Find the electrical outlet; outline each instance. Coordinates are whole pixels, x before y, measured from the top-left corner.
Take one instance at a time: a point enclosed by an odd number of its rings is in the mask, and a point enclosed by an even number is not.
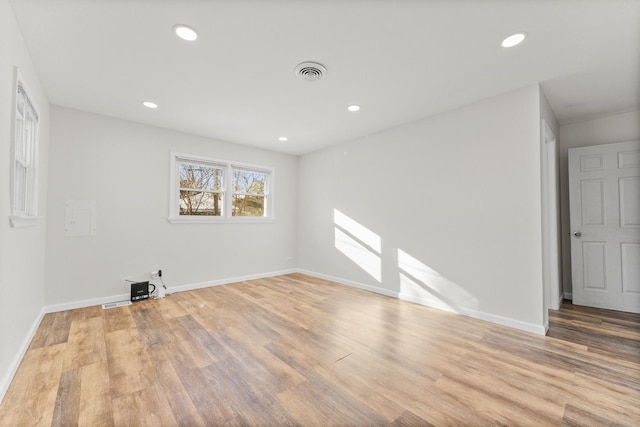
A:
[[[159,269],[159,270],[151,272],[151,278],[161,278],[162,276],[162,270]]]

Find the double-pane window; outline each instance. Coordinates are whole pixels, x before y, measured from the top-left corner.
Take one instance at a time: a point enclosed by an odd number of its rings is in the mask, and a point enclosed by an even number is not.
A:
[[[172,158],[172,206],[169,219],[173,222],[210,222],[231,220],[236,217],[239,222],[254,218],[273,219],[273,198],[272,194],[273,176],[273,169],[267,167],[242,164],[226,161],[173,153]]]
[[[12,163],[11,212],[12,224],[17,225],[25,225],[20,219],[36,218],[37,212],[37,138],[38,116],[35,108],[28,96],[22,82],[18,80],[17,84],[16,101]]]

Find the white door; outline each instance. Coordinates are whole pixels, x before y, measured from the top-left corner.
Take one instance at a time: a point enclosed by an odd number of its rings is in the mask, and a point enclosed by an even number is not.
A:
[[[569,149],[569,166],[571,245],[573,288],[572,292],[574,304],[640,313],[640,141],[635,141]]]

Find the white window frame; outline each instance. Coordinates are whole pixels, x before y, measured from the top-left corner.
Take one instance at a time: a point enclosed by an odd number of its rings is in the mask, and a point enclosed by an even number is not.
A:
[[[169,219],[169,223],[267,223],[275,221],[274,185],[275,179],[275,170],[271,167],[243,163],[175,152],[171,152],[170,159]],[[180,215],[179,208],[180,186],[180,176],[179,165],[183,162],[191,163],[220,168],[224,170],[223,189],[223,211],[221,216],[198,216]],[[246,171],[262,173],[266,175],[265,194],[265,215],[261,217],[247,216],[232,216],[232,205],[233,195],[242,193],[234,193],[232,186],[233,171]]]
[[[15,68],[14,102],[13,107],[12,138],[10,191],[11,197],[10,222],[13,227],[37,226],[39,218],[37,214],[38,210],[38,192],[39,112],[16,66]],[[31,132],[27,132],[27,123],[24,112],[27,107],[32,118],[32,125]],[[18,109],[20,97],[24,97],[23,120],[19,123],[20,113]],[[25,170],[25,176],[23,180],[16,179],[18,171],[18,162]],[[24,203],[19,203],[20,199]]]

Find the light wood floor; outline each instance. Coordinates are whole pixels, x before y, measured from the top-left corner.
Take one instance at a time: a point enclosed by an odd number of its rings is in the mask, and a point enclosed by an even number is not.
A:
[[[560,311],[552,313],[549,337],[533,335],[298,274],[173,294],[162,300],[140,302],[131,306],[104,310],[94,307],[46,315],[0,408],[0,426],[145,425],[301,425],[316,426],[339,425],[423,426],[434,425],[640,425],[640,316],[564,305]]]

